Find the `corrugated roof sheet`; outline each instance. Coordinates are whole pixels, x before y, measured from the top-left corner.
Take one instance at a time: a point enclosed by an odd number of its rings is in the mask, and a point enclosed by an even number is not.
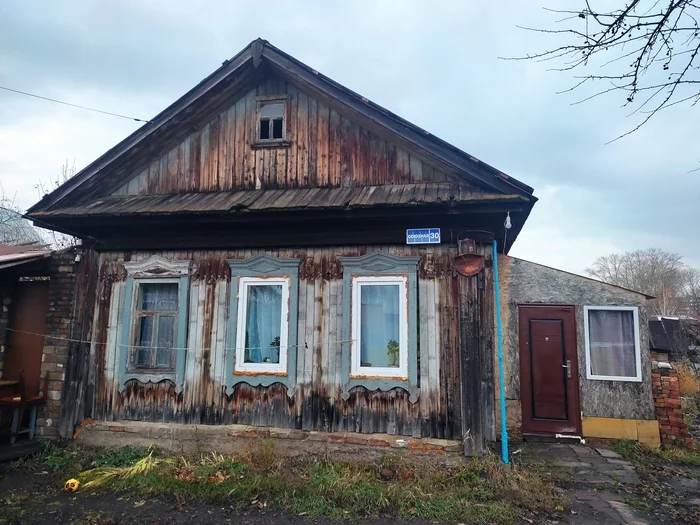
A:
[[[313,209],[348,209],[383,206],[442,205],[503,201],[526,201],[525,197],[477,191],[466,185],[450,183],[421,183],[412,184],[342,188],[311,188],[252,190],[229,192],[126,196],[113,196],[101,198],[86,205],[35,213],[35,215],[54,216],[76,216],[197,213],[239,211],[263,211]]]

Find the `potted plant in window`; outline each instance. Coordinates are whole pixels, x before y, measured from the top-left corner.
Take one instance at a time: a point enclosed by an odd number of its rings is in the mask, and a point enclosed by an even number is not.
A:
[[[387,353],[390,367],[399,367],[399,362],[398,364],[399,358],[400,348],[399,343],[395,340],[391,339],[387,345]]]
[[[273,354],[275,358],[275,362],[279,363],[280,337],[275,337],[271,343],[270,342],[270,347],[274,348]],[[272,358],[266,357],[264,361],[267,362],[272,362]]]

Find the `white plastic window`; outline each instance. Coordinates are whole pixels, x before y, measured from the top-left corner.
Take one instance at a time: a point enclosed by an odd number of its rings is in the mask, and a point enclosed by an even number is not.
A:
[[[408,378],[408,311],[407,276],[358,276],[352,278],[352,292],[351,355],[352,365],[351,375],[357,377]]]
[[[286,373],[287,367],[289,304],[289,280],[285,278],[269,278],[241,277],[239,283],[238,312],[236,338],[236,361],[235,368],[237,372]]]
[[[601,380],[630,381],[641,381],[641,364],[638,307],[608,307],[586,306],[584,310],[585,339],[586,343],[587,373],[588,379]]]

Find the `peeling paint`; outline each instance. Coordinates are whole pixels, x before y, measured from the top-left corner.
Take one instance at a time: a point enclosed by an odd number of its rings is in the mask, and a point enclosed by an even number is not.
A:
[[[270,252],[260,250],[135,252],[128,257],[124,252],[101,252],[97,304],[85,310],[85,316],[97,311],[93,336],[94,355],[96,394],[91,416],[100,419],[115,420],[124,419],[213,424],[244,424],[313,430],[383,433],[421,437],[460,438],[454,415],[459,403],[459,360],[456,298],[451,267],[455,246],[385,246],[372,248],[359,246],[329,248],[277,250]],[[418,301],[424,317],[419,324],[419,354],[427,366],[419,365],[420,402],[412,404],[403,388],[371,392],[361,387],[353,389],[347,402],[340,397],[341,367],[342,268],[338,256],[357,256],[376,250],[402,256],[421,255]],[[227,332],[230,273],[225,271],[228,259],[246,259],[261,253],[269,253],[279,257],[297,257],[303,259],[300,267],[299,328],[297,340],[297,384],[294,398],[288,399],[286,387],[279,383],[264,387],[240,383],[226,396],[226,379],[233,371],[225,369],[226,353],[232,351]],[[192,260],[196,267],[190,286],[187,360],[183,393],[178,394],[170,381],[147,385],[131,380],[121,394],[114,368],[121,350],[118,336],[123,316],[124,275],[121,260],[144,260],[153,254],[172,260]]]

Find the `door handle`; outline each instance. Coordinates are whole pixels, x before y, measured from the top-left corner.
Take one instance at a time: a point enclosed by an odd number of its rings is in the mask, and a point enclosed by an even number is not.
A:
[[[572,378],[571,364],[571,360],[567,360],[565,365],[562,365],[562,367],[567,369],[567,378],[570,379]]]

